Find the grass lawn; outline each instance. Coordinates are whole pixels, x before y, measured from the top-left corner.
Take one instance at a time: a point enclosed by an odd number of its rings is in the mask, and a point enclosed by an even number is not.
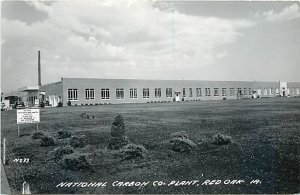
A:
[[[1,112],[1,129],[2,137],[7,137],[7,155],[8,163],[5,168],[10,186],[19,194],[24,179],[29,183],[32,193],[153,193],[157,194],[166,193],[291,193],[299,193],[300,189],[300,98],[269,98],[267,99],[244,100],[210,101],[137,104],[106,105],[78,107],[49,108],[41,109],[41,121],[39,125],[40,130],[48,133],[54,137],[56,142],[56,146],[42,147],[37,140],[32,140],[30,134],[36,130],[34,124],[20,125],[21,137],[17,138],[16,110]],[[58,130],[68,130],[77,135],[85,135],[85,147],[74,149],[87,156],[88,161],[92,164],[93,170],[87,170],[73,171],[64,169],[51,158],[51,151],[58,147],[68,143],[68,139],[57,139]],[[106,155],[111,125],[117,113],[121,113],[125,120],[126,134],[132,143],[142,144],[147,150],[146,158],[131,160],[122,160]],[[170,134],[178,131],[186,131],[197,146],[194,150],[188,153],[174,152],[163,144],[170,139]],[[107,182],[107,186],[102,188],[84,187],[55,187],[61,182]],[[187,186],[153,186],[152,181],[162,181],[167,184],[174,180],[181,181],[199,180],[199,185]],[[212,145],[212,137],[219,132],[233,137],[233,143],[221,146]],[[149,185],[142,187],[115,187],[110,184],[115,181],[137,181],[142,182],[150,181]],[[222,180],[221,185],[200,185],[206,180]],[[222,182],[226,180],[240,180],[246,181],[242,184],[226,185]],[[28,164],[14,163],[14,158],[31,158]],[[95,117],[88,119],[79,117],[84,112]],[[258,179],[262,182],[258,184],[250,184],[250,180]]]

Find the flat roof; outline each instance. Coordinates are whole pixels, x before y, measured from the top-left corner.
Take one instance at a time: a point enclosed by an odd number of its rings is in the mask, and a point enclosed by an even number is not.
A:
[[[39,89],[39,87],[37,86],[28,86],[20,88],[19,89],[18,91],[38,91]]]

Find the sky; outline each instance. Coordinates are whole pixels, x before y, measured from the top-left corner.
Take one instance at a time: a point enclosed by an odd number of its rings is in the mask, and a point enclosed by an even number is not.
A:
[[[3,92],[9,92],[24,86],[32,86],[37,85],[37,53],[41,50],[42,84],[60,81],[61,77],[82,78],[144,79],[183,80],[280,81],[300,81],[300,2],[255,2],[251,1],[241,2],[233,1],[229,2],[215,1],[156,1],[126,0],[122,1],[104,0],[75,1],[1,1],[1,87]]]

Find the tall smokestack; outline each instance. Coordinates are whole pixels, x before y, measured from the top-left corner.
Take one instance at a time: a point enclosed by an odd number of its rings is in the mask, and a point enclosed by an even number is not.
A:
[[[38,86],[39,86],[43,85],[41,83],[41,68],[40,55],[40,51],[38,51]]]

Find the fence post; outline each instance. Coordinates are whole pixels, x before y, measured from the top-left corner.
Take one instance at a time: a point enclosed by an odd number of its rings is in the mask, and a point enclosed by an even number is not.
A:
[[[20,128],[18,123],[18,137],[20,137]]]
[[[26,183],[26,181],[24,181],[22,187],[22,194],[31,194],[30,187],[29,188],[29,183]]]
[[[3,163],[5,166],[6,162],[6,138],[4,138],[3,141]]]

